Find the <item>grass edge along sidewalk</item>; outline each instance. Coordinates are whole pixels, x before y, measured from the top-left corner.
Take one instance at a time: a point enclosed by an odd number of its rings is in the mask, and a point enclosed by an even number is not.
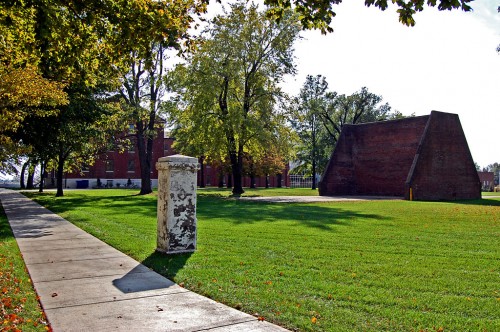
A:
[[[30,279],[24,262],[0,201],[0,301],[0,315],[1,319],[0,324],[0,331],[45,331],[50,330]]]
[[[123,190],[103,191],[72,191],[62,198],[54,198],[52,194],[44,195],[30,194],[41,203],[87,231],[189,289],[287,328],[306,331],[341,330],[479,330],[494,331],[500,328],[499,309],[500,305],[499,250],[500,200],[492,199],[464,202],[418,202],[396,201],[302,204],[278,204],[247,202],[200,194],[198,202],[198,251],[193,254],[167,258],[154,252],[156,237],[156,197],[152,196],[135,196],[135,192]]]

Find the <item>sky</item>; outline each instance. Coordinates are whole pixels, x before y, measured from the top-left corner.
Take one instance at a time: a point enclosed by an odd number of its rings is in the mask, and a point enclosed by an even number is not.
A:
[[[374,7],[365,7],[362,0],[346,0],[335,8],[337,14],[332,24],[334,32],[325,36],[318,31],[307,31],[302,33],[303,39],[296,43],[295,52],[298,74],[287,78],[283,85],[284,90],[293,95],[297,95],[308,74],[325,76],[329,84],[329,90],[347,94],[351,94],[365,86],[372,92],[382,96],[392,107],[405,115],[427,115],[433,110],[458,114],[474,160],[482,167],[500,161],[500,55],[495,51],[500,42],[500,15],[497,11],[500,1],[492,0],[477,0],[472,3],[473,12],[443,11],[428,7],[414,16],[416,24],[413,28],[400,24],[394,6],[383,12]]]

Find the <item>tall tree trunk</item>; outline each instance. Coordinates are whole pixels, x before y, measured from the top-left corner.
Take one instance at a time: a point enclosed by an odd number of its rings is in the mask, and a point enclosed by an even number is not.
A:
[[[56,175],[56,180],[57,186],[56,197],[61,197],[65,194],[63,192],[64,168],[65,158],[60,154],[58,158],[57,168]]]
[[[36,168],[36,163],[30,163],[28,171],[28,176],[27,180],[26,189],[34,189],[34,176]]]
[[[204,161],[204,156],[201,156],[200,159],[200,165],[201,163],[200,172],[200,188],[205,188],[205,176],[204,172],[205,168]]]
[[[252,161],[250,164],[250,188],[254,189],[256,188],[255,181],[255,176],[254,165]]]
[[[232,169],[233,181],[233,188],[232,192],[234,196],[241,196],[244,192],[242,185],[242,154],[237,153],[234,151],[230,153],[230,157]]]
[[[317,160],[313,159],[312,168],[312,188],[313,190],[316,189],[317,186],[316,181],[316,161]]]
[[[251,189],[255,189],[256,188],[255,181],[255,177],[254,173],[251,173],[250,176],[250,187]]]
[[[222,169],[222,168],[218,170],[218,188],[223,188],[224,186],[224,173]]]
[[[46,163],[47,162],[43,161],[40,163],[41,167],[40,174],[39,191],[40,193],[43,192],[44,185],[45,171]]]
[[[21,189],[25,189],[25,173],[26,169],[29,164],[29,160],[25,162],[22,167],[20,177],[20,187]]]
[[[148,194],[152,192],[151,183],[151,178],[152,144],[152,140],[148,137],[147,139],[144,134],[145,130],[142,122],[140,120],[137,124],[137,135],[136,133],[137,141],[137,146],[139,157],[141,176],[141,184],[140,195]],[[149,154],[148,151],[151,151]]]
[[[242,184],[243,154],[243,146],[240,144],[238,144],[238,149],[236,149],[236,141],[234,133],[230,129],[226,134],[227,139],[229,144],[229,155],[231,164],[233,179],[233,187],[232,191],[233,195],[238,197],[242,195],[244,192]]]
[[[316,183],[316,157],[317,153],[316,148],[317,150],[316,137],[316,133],[315,118],[313,115],[312,132],[312,190],[315,190],[317,186]]]
[[[265,177],[265,188],[268,189],[269,187],[269,174],[266,174]]]
[[[282,173],[278,173],[280,174],[277,174],[277,188],[282,188]]]

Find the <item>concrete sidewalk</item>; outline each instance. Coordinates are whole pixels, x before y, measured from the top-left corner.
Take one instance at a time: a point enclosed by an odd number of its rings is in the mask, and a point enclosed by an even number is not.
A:
[[[26,263],[28,270],[49,322],[54,331],[128,331],[132,330],[149,331],[287,331],[270,323],[258,321],[256,317],[241,312],[189,291],[179,286],[117,250],[85,232],[17,192],[0,188],[0,199]]]

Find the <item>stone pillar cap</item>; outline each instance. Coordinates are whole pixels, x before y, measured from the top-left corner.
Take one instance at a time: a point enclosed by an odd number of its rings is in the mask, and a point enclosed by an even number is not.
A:
[[[198,159],[194,157],[187,156],[178,154],[169,156],[165,157],[162,157],[158,159],[158,162],[172,162],[191,163],[198,163]]]

